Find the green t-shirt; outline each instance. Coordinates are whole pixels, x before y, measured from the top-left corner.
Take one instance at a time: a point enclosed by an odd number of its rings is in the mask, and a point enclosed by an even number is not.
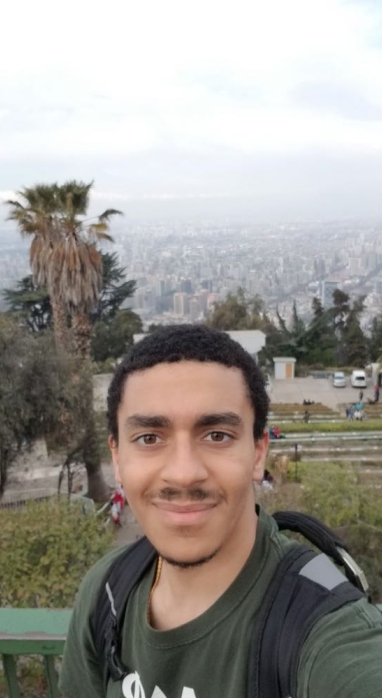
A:
[[[154,630],[147,622],[147,603],[155,569],[154,565],[131,595],[127,608],[122,640],[122,660],[130,672],[122,683],[109,681],[106,697],[102,686],[102,667],[96,655],[89,625],[89,617],[94,610],[101,582],[108,567],[121,550],[114,551],[99,562],[86,576],[79,591],[67,640],[60,680],[61,691],[68,698],[247,698],[246,680],[248,669],[250,636],[266,590],[281,558],[292,543],[279,533],[272,518],[260,509],[256,541],[250,556],[238,576],[224,594],[201,616],[177,628],[165,631]],[[300,657],[297,698],[382,698],[382,614],[364,599],[333,613],[318,622],[305,643]]]

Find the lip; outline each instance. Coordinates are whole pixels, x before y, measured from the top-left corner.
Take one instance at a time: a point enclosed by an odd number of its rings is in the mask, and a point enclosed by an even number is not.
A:
[[[180,504],[175,502],[159,501],[154,501],[153,503],[165,521],[174,525],[195,525],[204,523],[209,517],[216,506],[215,502],[206,503],[208,502],[199,503],[201,502],[184,503]]]

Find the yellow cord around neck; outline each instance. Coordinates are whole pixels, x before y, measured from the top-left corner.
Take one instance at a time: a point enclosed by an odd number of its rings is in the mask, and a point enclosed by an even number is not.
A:
[[[158,585],[161,575],[162,568],[163,564],[163,560],[160,555],[158,558],[155,576],[154,581],[149,594],[147,610],[147,619],[149,624],[151,624],[151,607],[152,597],[155,590]]]

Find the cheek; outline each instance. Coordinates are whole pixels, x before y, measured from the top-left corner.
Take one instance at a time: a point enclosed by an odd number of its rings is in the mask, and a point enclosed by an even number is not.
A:
[[[118,457],[118,470],[120,479],[126,492],[130,492],[131,494],[144,490],[148,485],[153,476],[153,469],[152,464],[143,461],[138,457],[136,453],[132,453],[131,449],[127,446],[122,444],[119,450]]]

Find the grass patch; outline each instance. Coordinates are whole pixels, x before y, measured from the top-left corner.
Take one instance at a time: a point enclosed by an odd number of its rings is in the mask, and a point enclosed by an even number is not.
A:
[[[346,420],[339,422],[319,422],[306,423],[292,422],[280,425],[281,433],[328,433],[351,432],[359,432],[382,431],[382,419],[372,419],[365,421],[350,421]]]

